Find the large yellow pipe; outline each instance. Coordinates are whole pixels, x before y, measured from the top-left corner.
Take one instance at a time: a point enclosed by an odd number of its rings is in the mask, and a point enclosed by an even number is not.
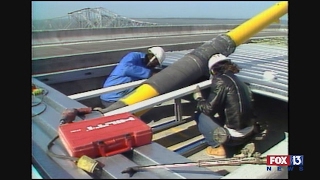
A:
[[[119,100],[128,105],[129,105],[151,98],[156,96],[160,94],[153,88],[153,87],[148,84],[142,84],[142,85],[138,87],[135,91],[129,94],[121,99]]]
[[[226,34],[235,42],[236,46],[240,45],[242,43],[251,37],[256,33],[260,31],[272,23],[277,21],[279,18],[287,13],[288,3],[287,1],[276,3],[276,4],[264,11],[252,18],[240,25],[231,31]],[[155,88],[148,84],[143,84],[136,89],[136,90],[129,94],[125,97],[119,100],[120,101],[127,105],[135,104],[136,103],[159,95]]]
[[[288,1],[284,1],[276,4],[245,22],[231,31],[226,34],[235,42],[236,46],[240,45],[241,44],[254,35],[272,23],[278,21],[280,17],[281,17],[287,13],[288,9]]]

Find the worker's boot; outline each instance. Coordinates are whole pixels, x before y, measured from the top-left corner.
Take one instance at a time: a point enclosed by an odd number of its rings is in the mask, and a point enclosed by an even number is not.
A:
[[[206,151],[207,155],[208,155],[215,158],[226,158],[226,153],[225,148],[221,145],[215,148],[210,146],[206,148]]]

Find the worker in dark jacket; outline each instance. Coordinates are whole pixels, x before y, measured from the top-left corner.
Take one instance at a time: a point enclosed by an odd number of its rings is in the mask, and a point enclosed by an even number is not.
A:
[[[103,85],[103,88],[113,86],[148,78],[152,76],[156,72],[154,68],[159,65],[161,65],[165,58],[165,53],[162,47],[152,47],[148,49],[147,53],[141,52],[131,52],[123,57],[115,68],[110,74],[105,81]],[[100,97],[102,104],[105,108],[119,100],[121,98],[133,91],[134,88],[130,88],[128,89],[122,90],[109,93],[102,94]]]
[[[244,144],[251,139],[254,131],[254,125],[255,123],[252,100],[252,94],[248,86],[237,77],[234,75],[240,71],[237,65],[224,55],[220,54],[215,54],[208,60],[208,67],[211,75],[212,81],[210,92],[207,99],[204,99],[199,89],[192,95],[197,102],[197,111],[195,116],[198,128],[205,138],[205,139],[209,146],[207,147],[206,152],[209,156],[220,158],[226,158],[226,151],[224,146],[236,146]]]

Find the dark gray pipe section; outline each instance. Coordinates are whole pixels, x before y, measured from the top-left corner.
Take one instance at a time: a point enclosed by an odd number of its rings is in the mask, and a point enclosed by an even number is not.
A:
[[[127,106],[124,102],[120,101],[118,101],[112,104],[108,107],[101,110],[101,113],[105,113],[121,108]]]
[[[166,93],[189,85],[194,82],[199,78],[204,75],[208,75],[208,69],[207,64],[210,57],[215,54],[219,53],[223,54],[227,56],[234,52],[236,46],[232,39],[226,35],[220,35],[216,37],[190,52],[173,64],[161,71],[161,72],[145,81],[145,84],[148,84],[155,88],[159,94]]]
[[[222,34],[205,43],[199,47],[190,52],[173,64],[163,70],[159,73],[151,77],[143,83],[148,84],[153,87],[159,94],[163,94],[189,85],[194,82],[199,78],[204,75],[208,75],[208,69],[207,65],[208,61],[212,55],[220,53],[226,56],[228,56],[234,52],[236,47],[235,43],[228,35]],[[110,106],[102,110],[103,113],[109,112],[123,107],[128,106],[120,100]]]

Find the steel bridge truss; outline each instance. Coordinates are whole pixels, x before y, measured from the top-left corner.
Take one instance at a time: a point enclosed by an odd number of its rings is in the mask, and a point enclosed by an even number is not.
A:
[[[60,18],[49,19],[42,21],[32,22],[32,30],[44,30],[67,29],[79,29],[83,28],[87,29],[98,28],[123,27],[137,27],[152,26],[156,26],[159,24],[155,23],[145,22],[136,20],[121,16],[106,9],[101,7],[97,8],[86,8],[71,12],[66,16],[58,17]]]

